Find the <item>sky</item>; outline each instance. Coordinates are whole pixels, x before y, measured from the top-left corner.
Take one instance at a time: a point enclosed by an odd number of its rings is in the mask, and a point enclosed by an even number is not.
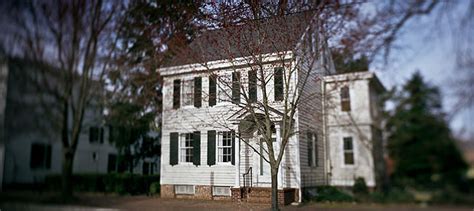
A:
[[[376,73],[386,87],[400,86],[410,78],[414,72],[419,71],[428,83],[439,87],[442,93],[444,110],[448,115],[452,115],[450,122],[451,127],[455,135],[474,141],[474,106],[463,110],[454,110],[457,99],[453,94],[453,86],[456,82],[456,58],[453,34],[453,25],[459,23],[459,18],[455,14],[462,14],[461,10],[467,8],[462,5],[455,9],[454,17],[445,18],[444,16],[432,15],[426,17],[413,19],[407,24],[397,42],[397,46],[393,52],[389,61],[387,64],[377,63],[371,65],[370,69]],[[474,43],[462,43],[474,50]],[[474,70],[469,70],[470,74],[474,74]],[[469,1],[465,1],[466,5]]]

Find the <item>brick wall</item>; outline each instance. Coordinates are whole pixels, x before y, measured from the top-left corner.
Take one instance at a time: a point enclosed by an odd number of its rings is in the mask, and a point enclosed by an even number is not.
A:
[[[174,187],[173,185],[161,185],[160,193],[160,197],[165,198],[175,198]]]

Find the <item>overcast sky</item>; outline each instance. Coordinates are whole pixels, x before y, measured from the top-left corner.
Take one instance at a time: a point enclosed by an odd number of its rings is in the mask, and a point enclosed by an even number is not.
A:
[[[403,84],[415,71],[419,70],[427,82],[431,84],[439,87],[443,95],[443,107],[446,112],[453,115],[450,124],[455,133],[464,137],[470,137],[474,142],[474,106],[463,110],[454,111],[453,105],[457,103],[457,98],[452,94],[454,90],[452,85],[456,84],[456,80],[459,75],[456,72],[456,57],[453,39],[453,25],[458,24],[459,18],[455,16],[462,13],[465,8],[462,4],[461,7],[456,9],[460,13],[455,13],[451,18],[446,18],[437,14],[426,17],[414,19],[404,29],[401,37],[399,37],[396,48],[388,64],[384,65],[377,63],[371,65],[371,70],[376,72],[379,77],[387,88],[394,86]],[[464,43],[462,44],[474,50],[474,43]],[[470,74],[474,74],[474,70],[469,70]],[[467,7],[468,1],[464,1]]]

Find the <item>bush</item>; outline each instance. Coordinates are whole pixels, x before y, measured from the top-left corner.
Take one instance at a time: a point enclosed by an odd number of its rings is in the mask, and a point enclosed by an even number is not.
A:
[[[357,177],[355,181],[353,187],[353,193],[357,195],[367,195],[368,193],[368,188],[366,184],[365,179],[361,177]]]
[[[353,197],[350,195],[340,190],[335,187],[329,186],[322,186],[317,188],[317,192],[316,201],[321,201],[340,202],[350,202],[354,201]]]
[[[139,194],[147,194],[150,189],[150,185],[153,183],[157,183],[159,187],[159,175],[146,175],[124,174],[77,174],[73,176],[74,186],[74,191],[85,192],[102,192],[111,193],[136,195]],[[61,189],[61,183],[57,181],[61,181],[61,175],[50,175],[45,178],[45,185],[49,190],[58,191]]]
[[[415,201],[414,195],[402,189],[396,188],[392,188],[391,190],[386,193],[376,192],[371,193],[369,196],[371,202],[382,203],[410,203]]]
[[[160,183],[158,182],[154,182],[152,183],[151,183],[149,192],[151,196],[152,195],[159,195],[160,193]]]

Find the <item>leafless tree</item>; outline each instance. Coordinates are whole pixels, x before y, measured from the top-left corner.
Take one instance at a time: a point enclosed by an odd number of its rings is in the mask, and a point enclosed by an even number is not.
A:
[[[85,113],[89,106],[98,106],[101,100],[102,81],[108,65],[108,60],[113,53],[115,24],[120,14],[119,9],[122,5],[115,2],[97,0],[77,1],[55,0],[46,0],[42,1],[29,1],[14,5],[9,8],[9,19],[10,23],[8,38],[14,42],[2,44],[8,45],[11,55],[24,58],[37,64],[43,64],[37,68],[32,68],[28,74],[32,76],[32,83],[43,94],[48,96],[49,101],[54,101],[55,107],[46,107],[42,109],[50,113],[48,121],[54,123],[54,130],[58,131],[62,145],[62,190],[64,198],[72,195],[72,182],[73,162],[83,125]]]

